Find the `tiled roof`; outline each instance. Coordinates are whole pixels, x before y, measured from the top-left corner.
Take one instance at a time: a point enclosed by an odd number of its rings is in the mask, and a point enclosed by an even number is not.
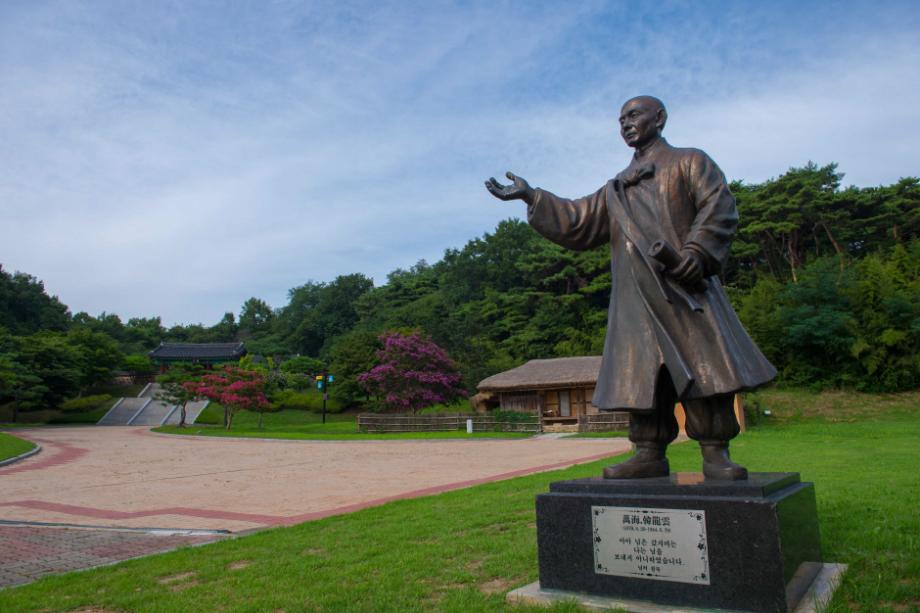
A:
[[[479,391],[509,391],[533,389],[542,389],[575,385],[592,385],[596,383],[602,356],[584,356],[563,358],[532,360],[516,368],[493,375],[481,381],[477,387]]]
[[[151,359],[158,360],[226,360],[238,359],[247,353],[243,342],[233,342],[231,343],[162,343],[155,349],[148,354]]]

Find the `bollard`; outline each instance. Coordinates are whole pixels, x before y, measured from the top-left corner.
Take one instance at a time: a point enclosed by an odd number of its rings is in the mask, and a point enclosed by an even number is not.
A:
[[[467,419],[466,422],[466,429],[468,434],[472,434],[473,432],[473,420],[471,419]]]

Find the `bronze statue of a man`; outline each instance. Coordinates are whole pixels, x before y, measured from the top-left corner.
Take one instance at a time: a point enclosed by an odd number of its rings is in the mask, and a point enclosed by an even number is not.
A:
[[[619,117],[621,136],[636,151],[629,166],[595,193],[572,201],[532,186],[508,171],[512,185],[502,185],[493,178],[485,183],[490,193],[503,200],[523,199],[528,205],[528,222],[542,235],[565,247],[584,251],[609,242],[611,250],[612,287],[603,360],[592,403],[602,410],[630,411],[630,438],[637,450],[630,460],[604,469],[605,478],[638,478],[667,476],[670,468],[664,451],[679,433],[673,407],[679,399],[686,411],[686,433],[701,444],[704,476],[713,479],[747,479],[747,469],[731,461],[728,451],[729,441],[740,432],[733,408],[734,393],[768,383],[777,373],[744,330],[730,304],[718,277],[738,224],[736,205],[721,170],[703,151],[670,146],[661,135],[668,115],[660,99],[641,95],[624,103]]]

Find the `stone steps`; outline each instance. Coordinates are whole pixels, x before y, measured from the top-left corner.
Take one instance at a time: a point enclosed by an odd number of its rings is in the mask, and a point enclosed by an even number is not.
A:
[[[208,406],[209,402],[208,400],[188,402],[186,409],[186,424],[193,424],[204,409]],[[170,415],[169,415],[163,425],[179,425],[180,417],[181,412],[178,406]]]
[[[155,399],[154,396],[162,389],[158,383],[150,383],[142,389],[138,397],[126,398],[119,399],[97,425],[142,426],[178,425],[180,417],[179,407]],[[208,400],[188,402],[186,414],[186,424],[193,424],[201,413],[209,404]]]
[[[126,424],[128,425],[137,426],[159,426],[168,418],[175,408],[174,406],[158,400],[152,400]]]
[[[108,426],[121,426],[128,425],[133,418],[151,402],[150,398],[136,397],[119,399],[113,406],[97,423],[97,425]]]
[[[556,423],[554,424],[544,424],[542,431],[545,433],[576,433],[579,431],[579,427],[577,423],[572,424]]]

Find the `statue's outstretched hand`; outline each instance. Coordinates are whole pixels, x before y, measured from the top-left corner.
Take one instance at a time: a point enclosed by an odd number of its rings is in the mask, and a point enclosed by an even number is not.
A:
[[[501,185],[494,177],[485,182],[485,186],[492,195],[504,201],[521,199],[528,203],[532,203],[534,196],[534,190],[523,178],[519,177],[508,171],[505,176],[513,182],[511,185]]]

